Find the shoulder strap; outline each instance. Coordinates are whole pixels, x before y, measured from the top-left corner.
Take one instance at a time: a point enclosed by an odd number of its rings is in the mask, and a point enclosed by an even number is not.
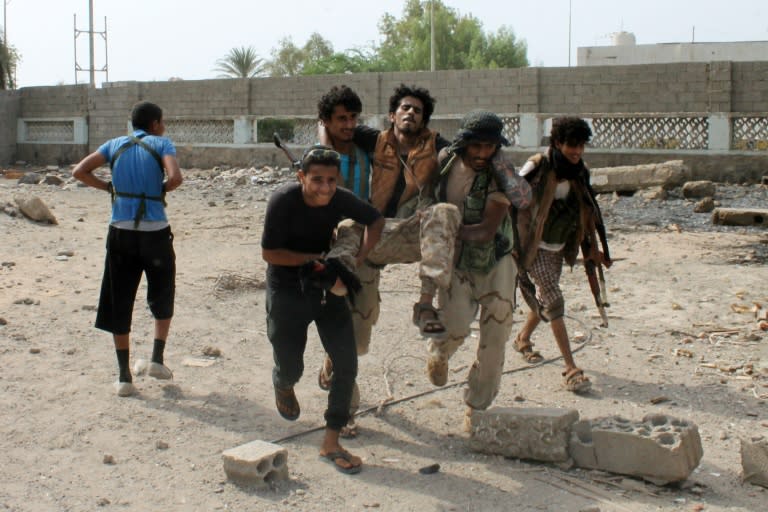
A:
[[[110,170],[112,170],[117,160],[126,150],[135,145],[139,145],[148,152],[155,160],[158,164],[161,172],[165,171],[163,166],[161,155],[145,142],[141,140],[147,133],[142,133],[137,137],[131,135],[128,141],[118,148],[110,162]]]
[[[454,162],[457,157],[457,154],[449,149],[443,159],[438,162],[438,174],[439,178],[437,195],[440,202],[446,202],[447,198],[446,191],[447,175]]]

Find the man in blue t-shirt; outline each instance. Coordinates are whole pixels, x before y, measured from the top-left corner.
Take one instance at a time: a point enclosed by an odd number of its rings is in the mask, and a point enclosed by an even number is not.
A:
[[[134,133],[109,140],[80,162],[73,171],[73,176],[87,185],[110,193],[112,197],[112,211],[107,239],[107,252],[95,327],[112,333],[119,367],[119,376],[115,385],[118,396],[129,396],[135,393],[129,362],[130,332],[134,302],[142,274],[147,276],[147,302],[155,320],[153,354],[148,369],[149,376],[160,379],[171,379],[172,373],[162,359],[174,309],[175,285],[175,255],[172,242],[173,236],[165,212],[165,193],[175,189],[183,182],[173,143],[163,136],[165,129],[161,108],[151,102],[139,102],[133,108],[131,116]],[[105,164],[110,165],[112,181],[103,181],[92,173]]]
[[[325,131],[326,142],[341,155],[340,173],[343,179],[342,186],[348,189],[363,200],[368,201],[369,197],[370,163],[370,155],[354,144],[353,138],[362,110],[362,103],[358,95],[350,88],[345,85],[332,87],[318,102],[318,117]]]

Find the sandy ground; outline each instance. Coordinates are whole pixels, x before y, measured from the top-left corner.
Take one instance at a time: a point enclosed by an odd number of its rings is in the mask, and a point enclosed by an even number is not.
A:
[[[101,276],[109,201],[105,193],[76,186],[18,185],[16,180],[0,179],[0,206],[20,197],[40,196],[56,215],[59,225],[44,225],[0,212],[0,378],[0,510],[29,511],[344,510],[431,511],[462,510],[571,511],[760,511],[768,509],[768,490],[741,482],[740,438],[768,433],[768,334],[759,328],[754,309],[768,307],[768,267],[753,255],[768,242],[764,232],[737,230],[728,233],[688,232],[671,227],[608,226],[615,265],[609,272],[610,328],[601,329],[581,268],[564,271],[569,330],[578,339],[576,359],[595,383],[593,392],[581,397],[562,390],[557,347],[543,328],[533,338],[548,362],[532,369],[510,349],[496,406],[575,407],[584,419],[618,414],[635,421],[655,411],[694,421],[699,427],[705,452],[701,464],[682,487],[661,487],[617,475],[477,454],[468,450],[462,427],[462,385],[477,345],[476,332],[452,360],[448,387],[435,390],[425,378],[425,343],[408,319],[418,287],[415,266],[390,266],[383,272],[382,313],[369,354],[359,361],[363,407],[375,409],[391,393],[398,402],[359,419],[362,434],[345,445],[364,459],[365,471],[350,478],[318,459],[321,431],[310,432],[280,443],[289,451],[290,479],[262,489],[227,482],[220,452],[256,439],[272,441],[319,427],[327,396],[315,384],[322,353],[315,331],[311,330],[304,378],[296,388],[303,412],[297,423],[285,422],[275,411],[270,378],[271,350],[265,335],[264,291],[258,285],[265,271],[258,246],[268,190],[254,180],[214,180],[203,171],[189,171],[184,186],[168,196],[178,264],[177,310],[165,356],[176,377],[170,382],[136,376],[137,397],[115,397],[116,363],[110,337],[92,327]],[[132,359],[150,357],[152,326],[141,286],[134,319]],[[421,476],[419,467],[440,463],[440,472]],[[516,330],[525,312],[519,309]]]

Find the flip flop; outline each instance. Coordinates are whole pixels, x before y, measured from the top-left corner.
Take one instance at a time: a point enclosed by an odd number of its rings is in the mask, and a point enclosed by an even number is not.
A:
[[[331,464],[340,472],[349,475],[358,474],[362,469],[362,465],[346,467],[344,467],[336,463],[336,459],[341,459],[351,464],[352,455],[345,451],[336,451],[324,455],[320,455],[320,459]]]
[[[300,407],[293,388],[288,388],[284,389],[276,387],[274,389],[275,394],[276,406],[279,413],[283,418],[290,421],[294,421],[298,419],[300,415]]]

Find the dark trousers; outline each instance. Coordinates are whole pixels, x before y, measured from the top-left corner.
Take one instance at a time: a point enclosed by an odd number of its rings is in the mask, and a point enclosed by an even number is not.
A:
[[[328,397],[328,404],[324,417],[328,428],[339,430],[348,423],[351,399],[357,372],[357,356],[350,312],[345,298],[327,293],[324,302],[321,290],[311,289],[305,294],[298,288],[284,288],[272,289],[268,286],[266,303],[267,317],[267,334],[272,345],[275,365],[273,372],[273,384],[280,388],[291,388],[298,382],[304,370],[303,358],[307,340],[307,331],[310,323],[314,322],[324,348],[333,363],[334,373]]]
[[[175,287],[175,254],[173,246],[173,235],[169,227],[156,231],[146,232],[120,229],[110,226],[107,237],[105,265],[95,327],[117,335],[128,334],[131,329],[133,308],[138,288],[143,273],[147,280],[147,302],[155,319],[163,320],[172,318],[174,311]]]

